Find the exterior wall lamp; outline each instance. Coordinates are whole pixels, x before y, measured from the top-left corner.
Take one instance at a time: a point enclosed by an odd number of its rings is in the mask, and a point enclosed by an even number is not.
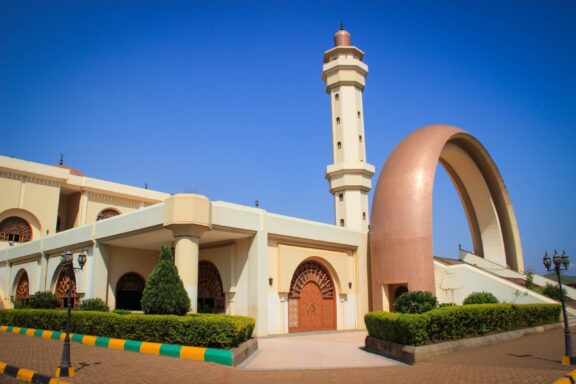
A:
[[[61,263],[64,270],[68,273],[69,279],[69,284],[67,290],[67,309],[66,332],[60,366],[57,369],[55,377],[73,377],[75,372],[73,367],[71,366],[70,349],[70,337],[71,315],[71,303],[72,283],[74,276],[74,270],[82,270],[86,262],[86,254],[81,252],[78,256],[79,269],[73,266],[73,255],[71,251],[66,251],[61,257]]]
[[[547,271],[554,270],[556,274],[560,290],[560,298],[562,309],[564,324],[565,348],[565,354],[562,358],[562,365],[576,365],[576,357],[573,351],[573,344],[566,309],[564,294],[561,279],[561,270],[567,271],[570,262],[568,256],[564,250],[560,256],[554,249],[553,257],[548,256],[546,251],[543,259],[543,263],[547,270]]]

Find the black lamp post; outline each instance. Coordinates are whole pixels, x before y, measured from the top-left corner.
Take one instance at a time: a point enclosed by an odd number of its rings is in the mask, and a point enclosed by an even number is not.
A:
[[[64,270],[68,273],[69,279],[69,283],[67,291],[67,310],[66,333],[60,366],[58,368],[56,372],[56,377],[74,377],[74,369],[71,365],[70,352],[70,332],[71,320],[72,282],[74,278],[74,270],[81,270],[86,262],[86,255],[82,253],[78,255],[79,268],[75,268],[73,265],[73,255],[71,251],[66,251],[61,257],[61,262]]]
[[[549,272],[552,268],[556,273],[560,290],[560,298],[562,309],[564,324],[565,348],[565,354],[562,358],[562,365],[576,365],[576,357],[573,351],[573,344],[567,315],[565,302],[560,273],[561,270],[568,270],[569,262],[569,256],[563,251],[561,256],[555,250],[552,258],[549,257],[546,252],[542,262]]]

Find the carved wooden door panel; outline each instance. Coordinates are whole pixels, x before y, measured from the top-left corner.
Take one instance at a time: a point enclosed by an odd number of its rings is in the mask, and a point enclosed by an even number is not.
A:
[[[322,324],[322,313],[323,305],[322,293],[318,285],[313,282],[308,282],[303,288],[300,295],[298,312],[299,314],[299,332],[318,331],[323,329]]]
[[[305,332],[327,330],[332,330],[336,329],[336,322],[335,289],[331,278],[325,267],[319,263],[314,261],[305,261],[298,267],[293,276],[289,298],[289,313],[288,317],[289,325],[289,332]]]

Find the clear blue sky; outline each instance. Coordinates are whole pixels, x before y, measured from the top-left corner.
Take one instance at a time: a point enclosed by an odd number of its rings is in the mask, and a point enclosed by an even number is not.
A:
[[[576,4],[572,1],[392,1],[388,2],[336,1],[156,1],[0,1],[0,154],[53,165],[64,152],[66,164],[78,168],[89,176],[173,193],[194,192],[216,199],[251,205],[258,198],[262,207],[272,212],[332,223],[332,199],[324,176],[325,166],[332,162],[329,101],[320,78],[323,52],[333,46],[332,37],[341,19],[352,35],[353,44],[366,52],[365,61],[370,67],[364,98],[367,157],[379,172],[392,149],[411,132],[424,125],[439,123],[455,124],[480,139],[495,160],[508,187],[520,227],[526,265],[540,270],[544,251],[565,248],[576,263],[576,171]],[[436,255],[456,258],[458,242],[470,250],[471,242],[463,210],[453,186],[442,170],[435,186],[434,229]]]

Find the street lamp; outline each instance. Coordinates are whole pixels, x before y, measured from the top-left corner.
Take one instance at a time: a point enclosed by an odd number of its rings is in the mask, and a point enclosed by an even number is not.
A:
[[[55,377],[74,377],[74,369],[71,365],[70,352],[70,339],[71,313],[71,306],[72,282],[74,278],[74,270],[82,270],[86,262],[86,255],[81,252],[78,256],[79,269],[73,266],[73,255],[71,251],[66,251],[61,257],[61,263],[63,268],[68,274],[69,278],[69,282],[67,290],[67,309],[66,332],[60,366],[58,367]]]
[[[543,260],[544,265],[549,272],[552,268],[556,273],[560,290],[560,298],[562,309],[564,324],[565,346],[565,354],[562,358],[562,365],[576,365],[576,357],[573,351],[573,344],[566,310],[566,306],[563,291],[560,272],[562,269],[566,271],[568,270],[569,262],[569,257],[564,250],[560,256],[555,250],[552,258],[549,257],[546,251]]]

